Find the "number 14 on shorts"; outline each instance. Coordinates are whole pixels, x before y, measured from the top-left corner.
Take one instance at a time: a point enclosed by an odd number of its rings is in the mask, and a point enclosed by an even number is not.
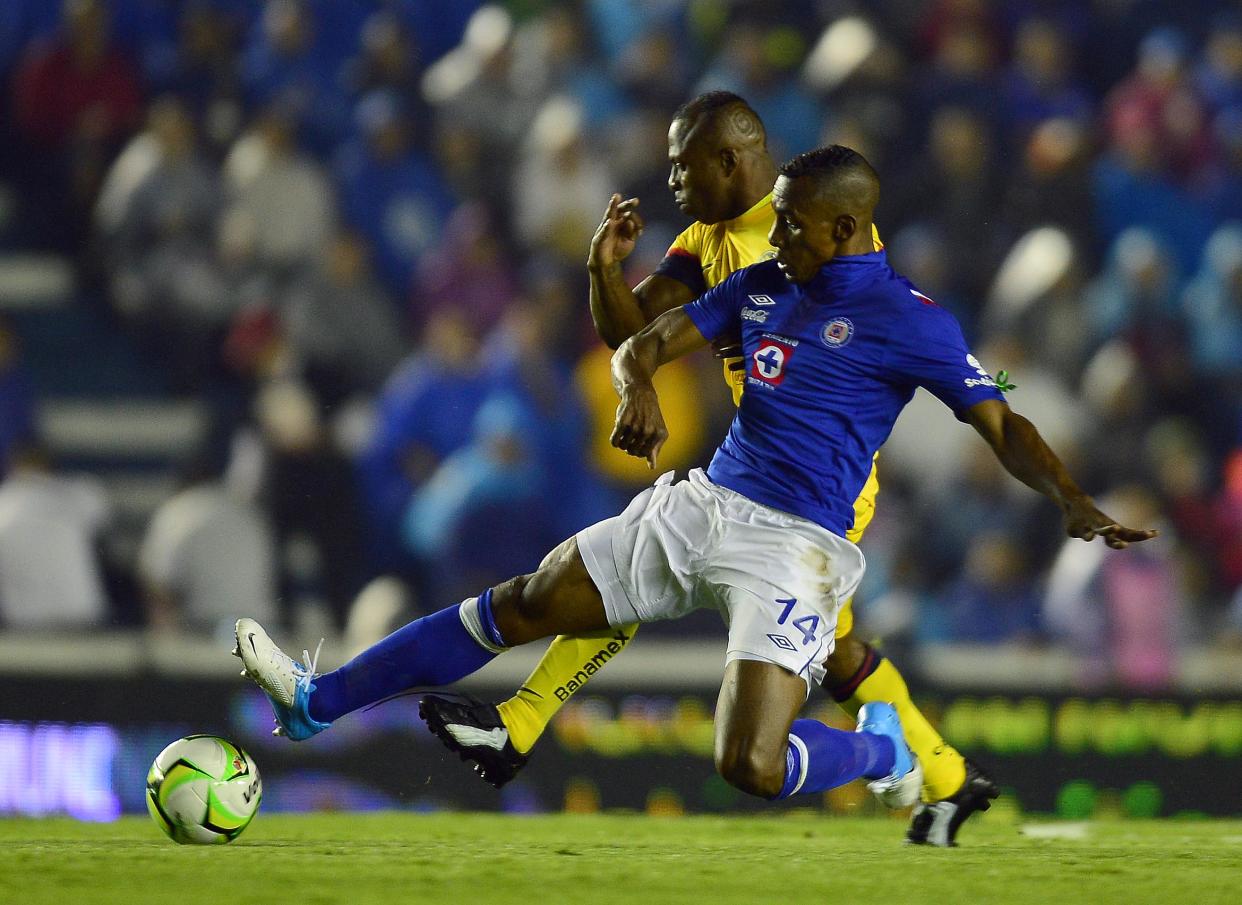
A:
[[[802,645],[805,646],[816,641],[816,634],[821,620],[818,614],[805,615],[789,620],[797,604],[797,598],[784,598],[775,600],[775,604],[782,608],[776,624],[781,625],[788,623],[802,632]]]

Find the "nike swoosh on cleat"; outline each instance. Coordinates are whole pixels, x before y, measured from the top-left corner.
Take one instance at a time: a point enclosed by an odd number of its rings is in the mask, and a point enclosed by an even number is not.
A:
[[[519,688],[519,692],[525,691],[529,694],[541,699],[543,699],[544,696],[540,694],[536,691],[527,686],[524,685]]]
[[[445,728],[458,742],[467,747],[487,747],[497,750],[502,750],[508,740],[508,730],[497,726],[489,730],[483,730],[476,727],[459,724],[447,724]]]
[[[253,651],[257,658],[257,649],[254,642],[255,633],[251,632],[253,633],[249,633],[247,637]]]

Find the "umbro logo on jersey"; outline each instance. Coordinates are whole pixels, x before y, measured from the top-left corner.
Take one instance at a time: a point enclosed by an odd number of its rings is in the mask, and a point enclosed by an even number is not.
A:
[[[784,636],[776,634],[768,634],[767,636],[776,646],[789,651],[795,651],[797,649],[793,642]]]
[[[774,299],[766,295],[749,295],[748,297],[753,304],[762,307],[772,306],[776,303]]]

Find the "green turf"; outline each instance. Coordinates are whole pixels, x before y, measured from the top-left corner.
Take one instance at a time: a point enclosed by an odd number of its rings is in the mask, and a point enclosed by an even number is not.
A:
[[[626,815],[513,817],[468,814],[261,816],[234,845],[216,848],[181,847],[168,842],[147,818],[129,818],[112,825],[86,825],[63,821],[0,821],[0,902],[24,905],[249,903],[369,905],[375,903],[479,905],[589,903],[866,903],[870,905],[985,903],[1107,903],[1183,905],[1242,902],[1242,822],[1108,822],[1081,825],[978,823],[955,851],[900,846],[903,824],[894,820],[812,816],[658,818]]]

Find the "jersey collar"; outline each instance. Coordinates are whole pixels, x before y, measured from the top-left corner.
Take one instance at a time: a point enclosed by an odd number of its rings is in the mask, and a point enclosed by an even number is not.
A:
[[[771,217],[771,210],[772,192],[771,191],[747,211],[727,222],[730,228],[742,228],[753,225]]]
[[[837,297],[853,292],[878,279],[888,271],[887,255],[884,249],[866,254],[836,257],[821,267],[813,278],[801,287],[804,294],[817,295],[825,294]]]

